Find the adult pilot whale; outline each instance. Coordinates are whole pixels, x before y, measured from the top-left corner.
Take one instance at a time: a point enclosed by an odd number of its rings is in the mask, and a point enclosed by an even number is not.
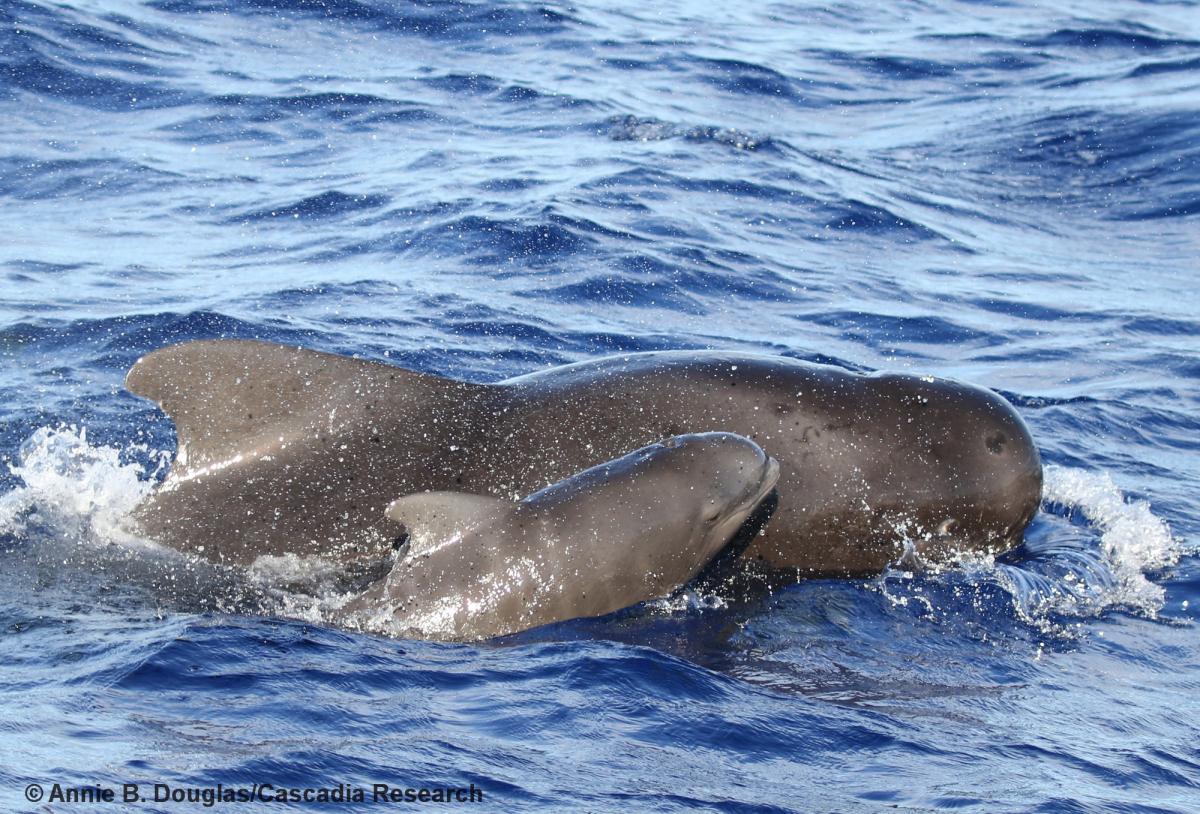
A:
[[[728,353],[658,352],[622,355],[544,370],[493,384],[461,381],[354,358],[252,340],[201,340],[159,349],[138,360],[125,379],[128,390],[157,402],[176,424],[178,452],[166,481],[134,514],[141,532],[166,544],[222,562],[249,563],[262,554],[336,556],[347,562],[375,560],[391,546],[400,529],[383,511],[395,498],[426,490],[447,490],[516,499],[639,446],[683,433],[726,431],[752,438],[780,463],[778,503],[769,522],[743,555],[799,577],[875,575],[910,549],[927,561],[943,561],[957,551],[1001,552],[1016,546],[1040,502],[1042,476],[1039,456],[1024,422],[1002,397],[985,389],[947,379],[888,373],[869,375],[778,357]]]
[[[344,626],[408,638],[471,640],[500,636],[567,619],[603,615],[674,592],[689,582],[733,540],[775,485],[780,467],[752,441],[727,432],[674,436],[586,470],[514,503],[506,499],[451,492],[418,493],[400,498],[388,507],[386,516],[406,527],[407,540],[390,572],[332,615],[332,620]]]

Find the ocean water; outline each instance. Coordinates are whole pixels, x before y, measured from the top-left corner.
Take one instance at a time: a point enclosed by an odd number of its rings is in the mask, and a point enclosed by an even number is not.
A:
[[[0,0],[0,807],[2,811],[196,811],[204,802],[154,801],[152,787],[477,787],[480,811],[1193,812],[1200,810],[1200,455],[1200,312],[1200,11],[1193,2],[808,4],[411,2],[377,0]],[[1045,503],[1018,552],[928,574],[894,569],[874,581],[810,581],[746,603],[689,596],[475,646],[388,640],[332,630],[301,606],[257,614],[222,594],[220,575],[148,564],[158,555],[119,534],[120,522],[165,472],[176,443],[169,420],[120,386],[125,370],[145,351],[196,337],[261,337],[483,382],[616,352],[670,348],[760,351],[866,370],[902,370],[962,378],[998,390],[1021,410],[1048,465]],[[130,805],[51,802],[53,783],[74,789],[139,783],[148,801]],[[257,802],[226,809],[375,811],[415,804]],[[154,585],[166,580],[194,603],[164,603]]]

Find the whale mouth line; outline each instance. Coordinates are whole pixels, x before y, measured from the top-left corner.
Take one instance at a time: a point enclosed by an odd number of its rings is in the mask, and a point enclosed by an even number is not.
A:
[[[745,494],[744,498],[737,503],[739,511],[751,511],[776,487],[780,474],[780,466],[775,458],[768,456],[761,469],[758,480]]]

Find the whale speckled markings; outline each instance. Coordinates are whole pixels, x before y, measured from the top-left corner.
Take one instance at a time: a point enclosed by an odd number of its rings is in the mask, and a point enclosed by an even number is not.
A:
[[[1042,475],[1038,452],[1022,419],[1002,397],[985,389],[947,379],[893,374],[864,375],[784,358],[731,353],[661,352],[630,354],[554,368],[493,384],[465,382],[358,359],[257,341],[202,340],[160,349],[143,357],[127,374],[128,389],[159,403],[176,424],[180,450],[167,480],[135,514],[143,534],[219,562],[248,563],[263,554],[337,557],[346,563],[375,562],[389,555],[400,527],[383,512],[395,498],[429,489],[516,499],[640,446],[683,433],[731,432],[751,438],[780,463],[778,502],[770,521],[742,555],[798,576],[860,576],[878,573],[911,546],[926,560],[941,561],[958,551],[1001,552],[1015,546],[1040,503]]]
[[[506,499],[443,492],[419,493],[398,499],[386,510],[389,517],[405,526],[408,539],[390,573],[333,616],[342,625],[390,635],[431,639],[470,640],[504,635],[563,620],[607,614],[675,591],[690,581],[725,548],[775,486],[780,468],[753,441],[726,432],[673,437],[588,469],[514,503]]]

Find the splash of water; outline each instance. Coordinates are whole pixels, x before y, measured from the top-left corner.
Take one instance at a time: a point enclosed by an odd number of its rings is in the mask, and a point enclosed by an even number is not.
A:
[[[164,548],[135,534],[128,521],[133,510],[149,496],[170,462],[170,454],[135,444],[120,448],[90,443],[85,426],[40,427],[20,448],[9,468],[24,484],[0,496],[0,537],[16,540],[25,560],[50,564],[62,584],[72,584],[78,572],[100,572],[125,586],[145,588],[156,601],[180,612],[208,611],[274,614],[326,624],[326,605],[335,607],[349,596],[342,594],[344,577],[336,566],[320,558],[262,557],[247,569],[214,564],[200,557]]]
[[[86,426],[40,427],[19,449],[16,461],[9,464],[9,470],[25,484],[0,496],[0,535],[23,536],[32,524],[55,528],[60,535],[78,539],[114,539],[122,534],[121,522],[152,490],[156,476],[167,463],[166,454],[151,452],[150,459],[157,459],[157,467],[150,469],[127,458],[133,453],[150,451],[137,445],[124,450],[88,443]]]
[[[1177,563],[1181,552],[1166,523],[1153,514],[1147,500],[1128,501],[1108,474],[1057,466],[1047,466],[1045,476],[1044,500],[1070,509],[1076,508],[1102,531],[1101,543],[1105,552],[1115,564],[1123,568],[1135,569],[1139,572],[1160,570]]]
[[[197,556],[167,549],[137,535],[128,522],[134,509],[151,493],[170,461],[170,454],[135,444],[120,448],[90,443],[84,426],[41,427],[22,444],[10,469],[24,484],[0,496],[0,538],[10,538],[20,544],[9,550],[17,556],[11,563],[41,563],[61,586],[87,586],[103,592],[115,586],[144,590],[158,605],[184,612],[206,611],[256,613],[312,617],[307,608],[317,601],[303,589],[322,585],[331,578],[314,563],[306,563],[306,573],[268,566],[248,570],[214,564]],[[94,584],[80,579],[82,574],[100,575]]]
[[[924,617],[937,618],[951,605],[967,597],[980,613],[997,590],[1008,598],[1017,617],[1043,633],[1074,638],[1080,628],[1079,622],[1117,608],[1154,619],[1165,603],[1165,590],[1149,577],[1175,564],[1183,552],[1164,521],[1155,515],[1146,501],[1128,501],[1108,473],[1050,465],[1045,469],[1043,499],[1051,523],[1054,515],[1078,516],[1088,522],[1089,530],[1055,529],[1051,541],[1027,546],[1030,556],[1017,564],[998,562],[992,554],[961,552],[948,568],[923,566],[923,579],[917,579],[912,566],[916,548],[910,548],[897,566],[882,576],[875,586],[895,606],[916,608]]]
[[[1150,504],[1143,500],[1128,500],[1107,473],[1049,465],[1045,470],[1044,501],[1051,506],[1058,506],[1070,513],[1078,512],[1100,532],[1099,553],[1110,581],[1100,587],[1090,599],[1091,610],[1096,613],[1108,607],[1122,606],[1154,616],[1162,608],[1165,597],[1164,589],[1150,580],[1147,576],[1176,564],[1182,552],[1166,523],[1152,512]],[[1082,584],[1082,590],[1086,591],[1093,586]],[[1083,583],[1079,578],[1067,581]]]

